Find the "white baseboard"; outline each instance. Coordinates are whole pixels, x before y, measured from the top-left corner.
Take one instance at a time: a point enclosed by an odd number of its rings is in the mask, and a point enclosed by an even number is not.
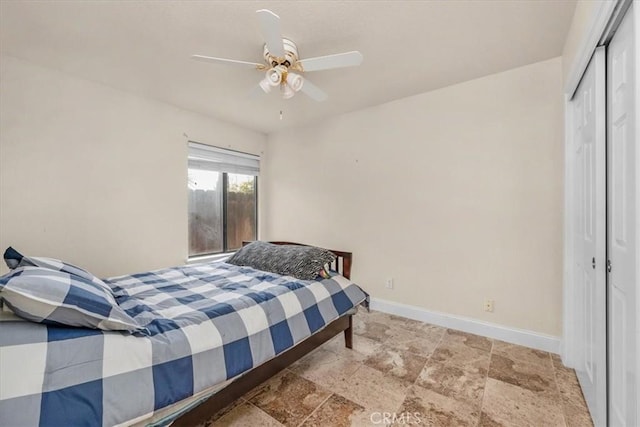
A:
[[[560,347],[560,338],[517,328],[513,328],[469,318],[431,311],[418,307],[371,297],[370,309],[396,315],[436,325],[479,335],[552,353],[558,354]]]

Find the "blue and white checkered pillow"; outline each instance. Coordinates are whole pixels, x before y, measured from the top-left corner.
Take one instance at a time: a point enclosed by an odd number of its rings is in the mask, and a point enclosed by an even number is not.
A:
[[[92,282],[110,292],[111,291],[109,286],[99,278],[84,269],[57,259],[44,257],[32,257],[24,256],[12,247],[8,247],[4,253],[4,258],[5,262],[10,269],[26,266],[34,266],[46,268],[53,270],[65,272],[74,275],[79,276]]]
[[[58,271],[47,268],[34,266],[21,266],[0,278],[0,297],[15,314],[28,320],[40,323],[95,328],[105,330],[117,330],[134,331],[142,329],[137,323],[120,308],[112,294],[101,286],[85,278],[63,271]]]

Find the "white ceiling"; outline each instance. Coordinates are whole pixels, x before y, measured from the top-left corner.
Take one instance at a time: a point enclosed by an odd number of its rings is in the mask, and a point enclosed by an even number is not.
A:
[[[539,61],[560,56],[576,2],[562,0],[374,1],[13,1],[0,2],[0,49],[4,53],[110,86],[142,95],[265,133],[378,104]],[[364,60],[360,67],[308,73],[307,78],[328,93],[329,100],[319,104],[300,93],[290,100],[282,100],[277,93],[250,98],[249,92],[263,76],[259,71],[193,61],[189,55],[198,54],[261,62],[263,43],[255,10],[269,8],[280,16],[284,36],[296,41],[302,58],[356,50],[363,52]],[[284,121],[278,118],[280,109],[284,111]]]

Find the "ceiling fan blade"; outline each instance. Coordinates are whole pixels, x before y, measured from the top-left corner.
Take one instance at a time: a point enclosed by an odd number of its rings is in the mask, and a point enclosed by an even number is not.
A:
[[[352,51],[343,53],[305,59],[297,62],[297,64],[300,64],[305,72],[322,70],[354,66],[357,66],[361,64],[364,56],[358,51]]]
[[[279,16],[267,9],[261,9],[256,12],[259,17],[262,33],[268,50],[270,54],[276,57],[284,57],[285,53],[280,25],[280,20]]]
[[[308,96],[316,101],[321,102],[327,100],[328,96],[325,92],[313,84],[307,79],[305,78],[300,90]]]
[[[240,65],[251,68],[260,68],[264,66],[264,64],[229,59],[205,56],[199,55],[192,55],[191,58],[198,61],[216,63],[220,63],[232,65]]]
[[[256,68],[260,68],[264,67],[264,64],[259,64],[256,62],[239,61],[234,59],[218,58],[211,56],[191,55],[191,59],[195,59],[197,61],[218,63],[221,64],[232,64],[243,65],[247,67]]]

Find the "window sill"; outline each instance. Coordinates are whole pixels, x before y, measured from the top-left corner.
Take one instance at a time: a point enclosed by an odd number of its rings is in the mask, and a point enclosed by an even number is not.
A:
[[[199,256],[191,257],[186,260],[186,263],[189,264],[201,263],[206,262],[223,261],[227,259],[232,256],[236,252],[227,252],[227,253]]]

